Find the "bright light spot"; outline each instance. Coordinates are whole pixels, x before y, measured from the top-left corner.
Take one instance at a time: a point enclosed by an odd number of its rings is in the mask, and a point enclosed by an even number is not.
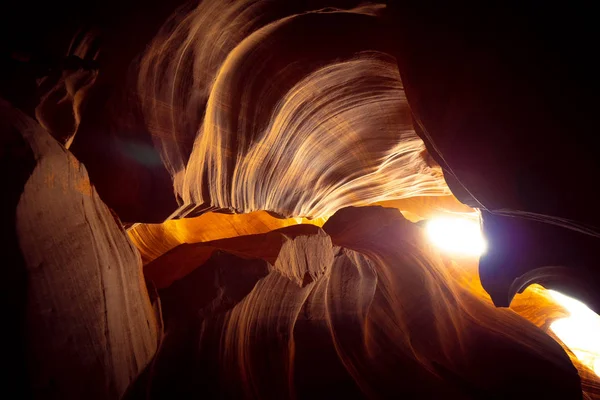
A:
[[[426,227],[428,235],[433,244],[442,250],[450,253],[474,256],[478,256],[482,254],[486,251],[487,245],[481,231],[479,221],[465,218],[436,218],[428,221]]]
[[[563,341],[581,362],[600,376],[600,317],[583,303],[553,290],[548,290],[550,294],[555,301],[569,311],[570,316],[553,322],[550,327],[555,334]]]

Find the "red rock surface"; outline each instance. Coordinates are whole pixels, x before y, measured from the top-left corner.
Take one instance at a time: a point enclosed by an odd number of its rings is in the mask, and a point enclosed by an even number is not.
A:
[[[22,287],[19,281],[11,282],[14,298],[7,304],[24,313],[7,325],[17,330],[26,344],[24,354],[17,354],[22,348],[15,343],[15,357],[26,357],[26,372],[12,383],[21,394],[26,388],[35,398],[78,399],[101,399],[121,397],[154,355],[160,336],[160,330],[143,280],[141,259],[138,251],[128,239],[119,221],[101,200],[89,180],[84,166],[32,119],[2,102],[2,135],[19,135],[24,151],[18,165],[32,165],[21,183],[22,191],[9,193],[16,196],[12,232],[18,245],[13,251],[18,252],[10,265],[11,273],[23,278]],[[5,361],[17,369],[22,360],[8,357]]]
[[[84,8],[75,0],[31,8],[26,3],[14,3],[5,14],[17,24],[0,23],[9,52],[0,54],[0,109],[1,219],[5,320],[8,336],[2,390],[28,398],[390,398],[600,398],[600,381],[549,329],[550,322],[567,314],[540,285],[560,289],[599,310],[598,246],[600,215],[592,189],[600,170],[594,138],[595,117],[590,23],[565,4],[561,9],[457,4],[435,8],[404,2],[365,5],[353,0],[150,2],[110,0]],[[419,221],[442,215],[481,216],[490,249],[480,260],[442,255],[427,242]],[[574,20],[573,29],[553,29]]]

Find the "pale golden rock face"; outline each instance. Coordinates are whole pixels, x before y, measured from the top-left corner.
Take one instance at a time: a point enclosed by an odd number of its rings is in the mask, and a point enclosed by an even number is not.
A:
[[[160,224],[139,224],[131,228],[128,232],[129,236],[140,252],[145,264],[155,259],[180,244],[189,243],[207,242],[222,239],[255,234],[264,233],[288,226],[302,223],[322,226],[327,218],[319,218],[310,220],[305,218],[293,218],[283,219],[275,217],[264,211],[258,211],[246,214],[228,214],[209,212],[197,217],[170,220]]]

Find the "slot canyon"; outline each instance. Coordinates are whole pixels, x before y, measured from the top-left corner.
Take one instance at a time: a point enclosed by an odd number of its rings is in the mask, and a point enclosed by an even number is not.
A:
[[[445,2],[326,0],[152,0],[59,1],[36,4],[13,1],[1,10],[0,136],[3,330],[5,339],[2,376],[3,397],[13,399],[363,399],[600,399],[600,215],[594,183],[600,175],[597,113],[597,24],[594,12],[580,4]]]

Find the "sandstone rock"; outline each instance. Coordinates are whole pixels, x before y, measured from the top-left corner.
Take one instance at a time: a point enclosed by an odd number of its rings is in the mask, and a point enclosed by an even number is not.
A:
[[[579,378],[568,357],[554,340],[513,311],[499,309],[461,286],[455,270],[427,245],[420,228],[404,219],[397,210],[375,207],[343,209],[330,218],[323,228],[295,226],[267,234],[218,241],[218,247],[232,252],[216,249],[190,273],[160,291],[164,307],[166,338],[144,389],[153,398],[195,396],[280,398],[343,395],[349,398],[399,396],[410,398],[530,398],[534,396],[557,396],[561,398],[582,398]],[[181,245],[179,261],[186,259],[184,253],[194,254],[194,248],[207,248],[209,244]],[[254,244],[243,249],[242,240]]]
[[[10,147],[12,157],[21,156],[14,165],[28,166],[8,188],[13,208],[3,211],[14,216],[2,221],[14,239],[9,239],[14,257],[8,267],[7,284],[13,297],[8,304],[13,314],[8,325],[22,336],[22,353],[5,361],[19,366],[25,359],[20,391],[27,388],[35,398],[78,399],[119,399],[155,354],[160,333],[143,279],[139,252],[128,239],[120,223],[97,195],[82,164],[34,121],[3,102],[2,107],[2,136],[20,141],[20,154]],[[4,173],[11,176],[10,167],[3,156]]]

